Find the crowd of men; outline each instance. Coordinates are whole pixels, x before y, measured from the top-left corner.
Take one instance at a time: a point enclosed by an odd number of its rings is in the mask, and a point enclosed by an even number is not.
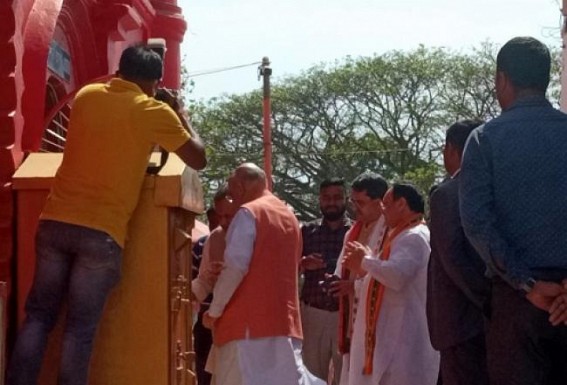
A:
[[[567,116],[552,107],[545,95],[549,82],[551,58],[548,49],[536,39],[521,36],[506,43],[497,55],[495,89],[503,114],[488,122],[463,120],[448,127],[443,155],[447,178],[431,190],[429,214],[423,196],[411,182],[388,183],[381,175],[365,171],[347,186],[341,178],[321,181],[319,191],[320,219],[301,225],[290,207],[269,191],[265,172],[253,163],[240,164],[213,198],[218,224],[204,243],[199,269],[191,285],[194,299],[203,304],[195,327],[198,385],[274,385],[311,384],[360,385],[567,384],[567,235],[564,229],[567,221]],[[121,221],[112,220],[121,203],[138,196],[146,153],[154,141],[176,152],[190,167],[203,168],[206,162],[201,141],[178,110],[152,99],[160,75],[160,59],[143,48],[133,48],[121,58],[119,77],[107,86],[92,86],[80,92],[74,104],[68,148],[41,221],[37,239],[38,265],[33,287],[26,307],[27,317],[13,353],[8,374],[8,384],[35,384],[45,346],[64,292],[70,297],[68,318],[64,336],[60,384],[86,384],[93,337],[107,294],[118,280],[126,226],[134,206],[119,211]],[[117,175],[104,167],[101,177],[91,171],[99,165],[80,151],[87,140],[95,152],[98,129],[109,125],[115,129],[122,123],[130,140],[132,127],[147,127],[129,155],[140,169],[122,189],[109,191],[104,202],[89,192],[115,184]],[[100,117],[96,113],[102,104],[106,108],[129,109],[133,113]]]
[[[503,113],[489,122],[462,120],[447,128],[443,155],[447,178],[430,190],[428,214],[423,195],[409,181],[390,184],[377,173],[364,172],[348,185],[340,178],[321,181],[319,188],[320,219],[299,225],[288,207],[266,190],[265,174],[255,165],[243,163],[228,180],[228,192],[237,214],[227,232],[224,267],[214,273],[214,294],[210,309],[203,315],[204,324],[213,330],[213,349],[208,358],[214,384],[307,384],[321,381],[335,385],[400,385],[567,384],[567,279],[567,235],[561,230],[567,222],[567,179],[561,173],[567,169],[567,116],[553,108],[545,96],[550,74],[550,54],[545,46],[533,38],[514,38],[501,48],[497,58],[496,91]],[[200,275],[211,275],[202,264]]]

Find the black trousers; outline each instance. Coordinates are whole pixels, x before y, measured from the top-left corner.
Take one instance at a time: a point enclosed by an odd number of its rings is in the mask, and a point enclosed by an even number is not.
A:
[[[193,328],[196,373],[197,377],[197,385],[210,385],[212,376],[211,374],[205,371],[205,368],[207,360],[212,343],[212,335],[211,330],[204,327],[202,323],[202,316],[203,312],[199,312],[197,320]]]
[[[440,354],[441,358],[440,365],[440,375],[443,385],[489,385],[486,358],[486,353],[485,334],[482,333],[463,342],[449,348],[441,350]]]
[[[487,333],[487,357],[490,385],[567,385],[567,327],[562,324],[555,327],[550,324],[548,313],[533,306],[525,297],[522,292],[514,289],[500,279],[494,279],[492,286],[492,295],[491,308],[492,314]]]

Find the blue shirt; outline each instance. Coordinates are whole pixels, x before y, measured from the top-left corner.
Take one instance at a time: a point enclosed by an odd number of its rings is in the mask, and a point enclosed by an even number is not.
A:
[[[462,224],[467,236],[487,265],[490,271],[499,275],[517,289],[530,278],[545,279],[554,273],[563,272],[567,279],[567,115],[553,108],[543,96],[531,96],[519,100],[497,118],[474,130],[468,140],[463,157],[459,195]]]

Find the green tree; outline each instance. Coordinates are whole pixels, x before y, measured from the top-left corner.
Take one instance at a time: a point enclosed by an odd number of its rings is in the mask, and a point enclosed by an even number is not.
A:
[[[331,64],[322,64],[306,70],[300,75],[283,79],[273,86],[272,95],[274,192],[292,205],[302,219],[318,217],[317,192],[319,181],[337,175],[349,181],[365,170],[377,171],[390,180],[412,180],[426,193],[432,184],[443,176],[441,153],[445,129],[456,120],[468,118],[490,119],[500,113],[493,88],[495,65],[495,47],[487,42],[468,54],[443,49],[420,47],[410,52],[394,51],[370,57],[346,58]],[[194,122],[208,145],[209,166],[203,174],[206,188],[215,189],[240,162],[249,161],[262,165],[262,94],[260,90],[242,95],[232,95],[202,103],[194,103],[190,107]],[[558,88],[552,82],[552,90]]]

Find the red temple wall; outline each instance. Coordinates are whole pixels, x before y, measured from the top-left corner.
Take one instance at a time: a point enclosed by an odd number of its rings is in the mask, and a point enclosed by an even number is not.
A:
[[[45,126],[47,84],[54,88],[59,99],[95,78],[115,72],[121,51],[128,45],[146,40],[150,37],[160,37],[166,39],[167,49],[165,60],[164,86],[178,89],[180,82],[180,44],[187,27],[176,0],[17,0],[2,0],[0,4],[0,79],[0,281],[6,281],[11,286],[13,260],[15,256],[14,243],[15,234],[14,195],[11,186],[11,177],[28,152],[39,151]],[[69,76],[63,76],[47,67],[51,42],[56,42],[58,48],[70,57]]]

